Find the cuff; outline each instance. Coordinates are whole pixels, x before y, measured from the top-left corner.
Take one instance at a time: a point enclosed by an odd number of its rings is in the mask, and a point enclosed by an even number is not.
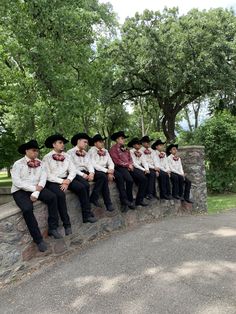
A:
[[[32,193],[31,196],[32,196],[38,199],[40,192],[38,191],[36,191]]]

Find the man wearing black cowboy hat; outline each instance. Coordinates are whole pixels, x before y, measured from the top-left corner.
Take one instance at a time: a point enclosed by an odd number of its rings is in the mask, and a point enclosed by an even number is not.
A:
[[[128,207],[131,209],[135,209],[133,202],[133,179],[130,173],[133,169],[133,164],[131,156],[129,150],[126,149],[124,145],[125,143],[125,139],[129,137],[125,135],[124,131],[119,131],[111,134],[111,140],[117,142],[111,148],[109,152],[112,159],[115,165],[115,170],[121,175],[116,177],[116,183],[120,194],[120,198],[122,206],[122,211],[124,212],[128,211]]]
[[[133,161],[134,171],[130,174],[132,175],[134,180],[138,186],[139,187],[138,192],[136,198],[136,204],[138,199],[138,203],[143,206],[147,206],[149,204],[147,204],[143,201],[145,196],[147,196],[146,193],[147,188],[148,184],[148,181],[150,173],[149,169],[148,164],[141,150],[141,142],[138,138],[134,138],[128,143],[128,147],[133,147],[130,151],[131,156]]]
[[[45,187],[47,175],[41,161],[37,157],[40,148],[36,140],[32,140],[22,145],[17,149],[19,153],[25,156],[14,163],[11,173],[13,185],[11,190],[14,200],[21,210],[27,226],[31,235],[39,250],[43,252],[47,250],[47,246],[44,241],[38,226],[38,224],[33,212],[33,203],[38,199],[48,205],[48,225],[49,227],[48,234],[53,236],[54,238],[58,239],[62,237],[57,230],[58,224],[57,199],[55,194],[50,191]]]
[[[163,142],[159,139],[157,139],[152,145],[152,149],[153,149],[155,153],[155,157],[157,161],[158,169],[159,167],[158,173],[159,171],[158,179],[160,194],[160,199],[162,199],[171,200],[172,198],[171,194],[170,179],[170,170],[168,162],[167,157],[164,151],[164,146],[165,142]]]
[[[91,211],[87,197],[87,192],[83,184],[76,180],[76,170],[69,154],[64,152],[64,145],[69,141],[59,134],[55,134],[48,137],[45,142],[45,147],[54,149],[43,158],[43,162],[45,162],[48,177],[46,186],[57,195],[58,201],[58,207],[59,213],[65,229],[65,234],[68,235],[72,233],[70,219],[68,213],[65,194],[66,190],[70,190],[77,195],[80,201],[82,210],[83,222],[94,222],[97,220],[91,215]]]
[[[152,199],[153,197],[157,197],[156,192],[156,179],[158,175],[159,177],[159,166],[156,158],[155,153],[151,147],[150,146],[151,141],[154,139],[150,139],[147,135],[142,137],[141,141],[142,145],[141,149],[140,149],[144,155],[145,159],[148,164],[149,171],[148,178],[148,182],[146,194],[146,198],[148,199]]]
[[[194,203],[190,200],[190,196],[191,182],[185,175],[182,165],[181,159],[178,155],[177,157],[178,144],[170,144],[167,148],[168,162],[171,173],[172,189],[172,194],[175,199],[185,200],[185,201],[189,203]]]
[[[114,164],[110,156],[108,151],[104,147],[104,141],[106,140],[106,136],[104,139],[100,134],[96,134],[90,141],[90,146],[92,146],[88,152],[89,158],[91,163],[95,170],[94,181],[97,183],[94,188],[90,198],[95,204],[97,203],[99,198],[99,194],[102,193],[103,199],[107,210],[113,212],[114,208],[111,201],[109,187],[108,182],[113,180],[115,176],[114,169]]]
[[[87,152],[86,149],[91,140],[91,138],[85,133],[77,133],[72,137],[71,142],[74,147],[68,151],[71,156],[73,162],[76,169],[77,177],[76,175],[77,180],[81,182],[86,188],[87,192],[88,200],[97,207],[100,207],[100,204],[98,202],[97,191],[101,192],[100,191],[105,179],[101,175],[97,175],[95,180],[95,170]],[[95,181],[93,189],[94,193],[92,192],[91,196],[89,196],[90,192],[90,186],[88,182]]]

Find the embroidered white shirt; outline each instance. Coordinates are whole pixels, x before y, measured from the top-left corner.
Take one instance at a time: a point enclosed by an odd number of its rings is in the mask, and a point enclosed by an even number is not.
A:
[[[95,146],[91,148],[90,149],[88,152],[88,156],[95,170],[100,171],[107,173],[108,169],[110,170],[114,170],[114,164],[108,151],[104,148],[101,150],[106,154],[103,156],[101,156],[98,154],[99,150]]]
[[[52,155],[57,154],[54,150],[44,156],[43,160],[43,164],[44,162],[47,173],[47,180],[51,182],[62,184],[65,177],[71,181],[75,178],[76,174],[76,171],[72,161],[70,155],[64,152],[60,153],[65,157],[64,161],[58,161],[53,159]]]
[[[169,172],[171,171],[169,165],[166,153],[164,152],[159,152],[158,150],[154,150],[155,154],[157,160],[158,166],[161,170],[165,172]],[[159,156],[163,156],[162,158]]]
[[[134,167],[143,171],[149,171],[149,167],[145,157],[144,158],[144,154],[141,149],[136,152],[141,152],[141,156],[139,157],[136,156],[135,153],[136,150],[133,147],[130,151],[131,156],[133,161],[133,165]]]
[[[168,163],[170,168],[170,171],[178,174],[184,176],[184,173],[182,165],[181,159],[182,158],[178,157],[178,160],[174,160],[175,155],[170,154],[167,158],[168,159]]]
[[[154,169],[159,168],[159,165],[155,155],[155,151],[151,148],[147,148],[143,147],[142,146],[140,150],[143,152],[144,157],[146,160],[148,164],[149,169]],[[144,152],[147,150],[149,150],[152,153],[150,154],[145,154]]]
[[[67,152],[71,157],[71,159],[76,170],[76,174],[82,176],[85,174],[81,171],[87,171],[90,173],[94,173],[94,168],[89,157],[88,153],[84,150],[85,155],[84,157],[76,155],[76,151],[79,150],[77,146],[67,151]]]
[[[22,158],[16,161],[13,166],[11,171],[12,181],[13,185],[12,183],[11,193],[13,193],[19,190],[30,191],[28,192],[33,192],[32,195],[37,199],[40,193],[40,192],[36,190],[36,185],[40,185],[40,186],[44,187],[46,183],[47,175],[45,169],[42,162],[38,159],[35,159],[41,162],[40,166],[35,168],[30,168],[27,164],[27,162],[31,160],[26,156]]]

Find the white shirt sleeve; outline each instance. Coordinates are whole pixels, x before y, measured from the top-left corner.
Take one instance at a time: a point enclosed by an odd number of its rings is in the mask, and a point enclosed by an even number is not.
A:
[[[36,186],[32,185],[29,185],[29,183],[23,181],[25,180],[21,178],[20,173],[20,169],[21,165],[16,163],[15,162],[11,171],[12,181],[15,186],[19,189],[21,189],[27,191],[32,192],[36,191]]]

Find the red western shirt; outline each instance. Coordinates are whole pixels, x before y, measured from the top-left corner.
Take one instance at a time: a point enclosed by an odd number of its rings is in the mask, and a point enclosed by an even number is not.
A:
[[[112,146],[109,152],[112,158],[115,165],[127,168],[131,165],[133,165],[132,156],[131,158],[130,151],[125,148],[123,147],[125,146],[118,144],[116,144]]]

